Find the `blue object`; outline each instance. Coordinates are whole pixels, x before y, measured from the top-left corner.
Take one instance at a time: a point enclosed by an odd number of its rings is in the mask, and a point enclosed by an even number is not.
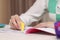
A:
[[[4,28],[5,24],[0,24],[0,28]]]
[[[60,38],[60,21],[58,21],[54,24],[55,26],[55,30],[57,39],[58,38]]]

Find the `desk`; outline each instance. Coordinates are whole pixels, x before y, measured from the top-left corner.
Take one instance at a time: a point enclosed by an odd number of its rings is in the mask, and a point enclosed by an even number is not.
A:
[[[0,40],[56,40],[56,37],[51,35],[39,34],[25,34],[21,32],[20,33],[10,32],[3,32],[1,33],[0,34]]]

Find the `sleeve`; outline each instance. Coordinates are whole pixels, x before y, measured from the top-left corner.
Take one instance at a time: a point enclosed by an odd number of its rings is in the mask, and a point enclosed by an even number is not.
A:
[[[41,15],[43,14],[45,7],[45,0],[36,0],[36,2],[32,5],[30,9],[20,16],[20,18],[25,24],[26,25],[30,25],[32,22],[37,21],[41,19]]]

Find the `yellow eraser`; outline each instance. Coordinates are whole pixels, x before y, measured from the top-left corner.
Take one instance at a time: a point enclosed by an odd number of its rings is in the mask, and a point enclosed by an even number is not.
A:
[[[22,33],[24,30],[24,25],[25,27],[24,22],[20,22],[20,24],[21,28],[20,26]]]

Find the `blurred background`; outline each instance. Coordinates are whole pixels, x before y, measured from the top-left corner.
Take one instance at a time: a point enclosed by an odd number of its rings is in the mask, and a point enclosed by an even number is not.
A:
[[[12,15],[19,14],[20,15],[25,12],[32,6],[35,1],[36,0],[0,0],[0,23],[8,24],[9,22],[9,20]]]

